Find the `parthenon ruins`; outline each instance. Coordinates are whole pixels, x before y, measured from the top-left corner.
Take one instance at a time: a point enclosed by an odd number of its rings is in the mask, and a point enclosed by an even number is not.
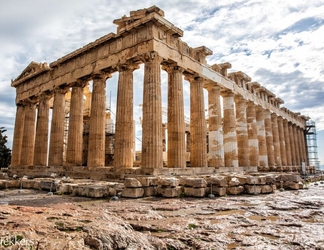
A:
[[[32,62],[27,67],[11,84],[16,88],[16,103],[17,107],[10,172],[40,175],[54,172],[71,175],[83,172],[85,176],[104,175],[108,173],[160,174],[174,172],[194,171],[198,173],[236,171],[300,171],[307,163],[307,147],[305,139],[305,129],[307,117],[281,106],[285,102],[258,82],[253,82],[249,76],[242,72],[227,72],[232,67],[229,62],[211,65],[207,64],[206,57],[212,55],[212,51],[204,46],[193,48],[182,41],[183,31],[164,18],[164,12],[156,6],[131,12],[129,17],[125,16],[113,21],[117,26],[117,34],[110,33],[49,64]],[[143,94],[142,143],[140,163],[135,166],[133,99],[134,84],[133,72],[138,69],[140,64],[144,64]],[[106,104],[106,85],[114,72],[119,72],[116,111],[116,119],[113,140],[113,159],[107,166],[107,130],[105,126],[107,117]],[[168,73],[167,130],[162,127],[161,69]],[[184,109],[183,76],[190,84],[190,120],[188,132],[186,128]],[[164,142],[167,143],[167,157],[164,165],[163,154]],[[67,132],[64,130],[67,112],[69,117]],[[208,97],[208,107],[204,106],[204,99]],[[69,106],[66,106],[67,95],[70,95]],[[92,82],[91,94],[89,91],[88,82]],[[204,97],[204,89],[208,90],[208,96]],[[163,131],[168,131],[164,141]],[[204,115],[208,108],[208,118]],[[66,148],[64,144],[65,136],[67,141]],[[52,113],[50,120],[50,108]]]

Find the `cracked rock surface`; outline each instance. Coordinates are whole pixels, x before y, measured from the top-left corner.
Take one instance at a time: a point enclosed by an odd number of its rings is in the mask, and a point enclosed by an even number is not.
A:
[[[324,184],[317,185],[310,184],[308,189],[293,191],[276,192],[272,194],[264,195],[225,196],[213,199],[205,198],[175,198],[169,199],[153,197],[137,199],[121,199],[114,201],[107,199],[94,199],[61,195],[50,195],[46,192],[31,190],[0,190],[0,249],[130,249],[279,249],[324,249]]]

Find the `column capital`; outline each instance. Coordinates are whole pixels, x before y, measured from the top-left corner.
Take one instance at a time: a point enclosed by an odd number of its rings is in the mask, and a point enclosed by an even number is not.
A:
[[[117,70],[120,72],[128,70],[133,71],[140,68],[139,63],[133,62],[125,62],[127,63],[120,64],[117,66]]]
[[[275,113],[271,113],[271,118],[278,118],[279,116]]]
[[[235,95],[232,91],[228,89],[225,89],[221,91],[221,96],[224,97],[234,97]]]
[[[93,80],[102,80],[106,81],[107,79],[112,77],[112,74],[109,72],[102,72],[98,73],[93,73],[91,76]]]
[[[257,106],[253,101],[249,100],[248,99],[247,104],[248,106],[252,106],[257,107]]]
[[[30,97],[25,99],[20,102],[21,105],[23,106],[34,105],[39,101],[39,97],[33,96],[34,97]]]
[[[279,122],[283,122],[283,117],[278,115],[277,118],[278,122],[281,121]]]
[[[39,96],[40,100],[44,100],[48,99],[48,101],[51,97],[52,99],[53,93],[54,92],[49,91],[46,91],[42,92]]]
[[[144,63],[149,61],[153,61],[155,60],[160,62],[160,64],[163,60],[163,59],[157,52],[153,51],[149,52],[148,52],[144,54],[140,55],[140,60],[144,62]]]
[[[69,90],[69,86],[63,85],[65,86],[59,86],[55,88],[54,89],[54,93],[66,94]]]
[[[183,73],[184,71],[184,69],[179,66],[175,63],[167,63],[162,65],[162,69],[166,71],[166,72],[170,74],[171,73],[174,71],[180,71],[178,72]]]
[[[79,79],[74,82],[75,83],[70,84],[70,87],[78,87],[83,88],[90,83],[88,81],[87,79]]]
[[[196,81],[201,81],[204,79],[197,74],[195,74],[185,73],[184,76],[185,76],[184,79],[189,82],[192,83]]]
[[[204,85],[203,87],[209,91],[212,90],[221,91],[222,89],[223,88],[216,83],[217,82],[209,81],[205,81]]]
[[[244,97],[243,96],[235,95],[234,99],[235,103],[240,104],[248,104],[248,100],[244,99]]]
[[[288,120],[283,118],[283,122],[284,124],[288,124]]]

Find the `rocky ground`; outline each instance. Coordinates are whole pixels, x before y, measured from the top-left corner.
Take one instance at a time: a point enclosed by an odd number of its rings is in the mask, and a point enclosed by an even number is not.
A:
[[[46,192],[33,190],[0,190],[0,249],[7,249],[118,249],[270,249],[324,249],[324,184],[318,183],[310,184],[308,189],[293,191],[277,191],[273,194],[217,197],[213,199],[205,198],[152,198],[129,199],[119,198],[117,202],[109,199],[94,199],[64,195],[52,195]]]

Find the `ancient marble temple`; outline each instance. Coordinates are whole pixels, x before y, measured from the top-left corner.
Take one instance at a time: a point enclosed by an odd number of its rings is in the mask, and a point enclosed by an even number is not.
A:
[[[117,33],[110,33],[49,64],[32,62],[12,83],[12,87],[16,88],[16,103],[17,107],[12,154],[11,171],[25,171],[33,168],[66,171],[71,167],[92,171],[108,168],[105,163],[106,133],[105,128],[106,114],[106,85],[115,72],[119,73],[115,123],[113,167],[114,171],[134,169],[133,82],[133,72],[138,69],[140,64],[144,64],[143,95],[142,143],[140,169],[190,169],[209,169],[225,171],[253,170],[266,171],[290,170],[307,162],[307,150],[304,133],[307,117],[280,106],[285,102],[257,82],[253,82],[249,76],[242,72],[227,72],[231,67],[230,62],[208,65],[205,57],[212,55],[212,51],[204,46],[193,48],[181,40],[183,31],[164,18],[164,12],[156,6],[148,8],[130,12],[129,17],[125,16],[113,21],[117,26]],[[161,70],[168,72],[167,145],[167,163],[163,166],[163,140],[161,92]],[[190,82],[190,124],[189,134],[185,130],[183,80]],[[69,115],[66,145],[64,141],[64,130],[67,93],[70,93]],[[87,153],[82,145],[84,140],[85,118],[87,116]],[[86,98],[88,85],[92,81],[92,92],[90,98]],[[90,110],[83,102],[91,99]],[[209,107],[204,107],[204,101],[207,97]],[[204,96],[204,88],[209,95]],[[208,108],[208,118],[204,115]],[[190,159],[185,157],[190,151]]]

